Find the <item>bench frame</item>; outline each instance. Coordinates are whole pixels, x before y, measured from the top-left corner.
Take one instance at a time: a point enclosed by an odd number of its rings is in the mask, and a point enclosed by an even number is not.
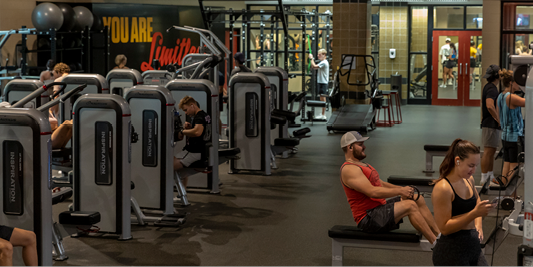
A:
[[[414,243],[410,242],[384,241],[370,240],[357,239],[339,238],[332,238],[332,266],[343,266],[344,247],[353,247],[371,249],[401,250],[404,251],[418,251],[431,252],[432,244],[427,240],[423,238],[418,242]]]

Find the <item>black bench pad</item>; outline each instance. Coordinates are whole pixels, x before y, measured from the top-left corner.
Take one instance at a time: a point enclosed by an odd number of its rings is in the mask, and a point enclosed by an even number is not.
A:
[[[276,146],[280,146],[293,147],[299,145],[300,141],[298,138],[278,138],[274,140],[274,145]]]
[[[326,107],[326,102],[322,101],[312,100],[308,100],[306,103],[307,106],[314,107]]]
[[[390,232],[384,233],[367,233],[362,231],[355,226],[348,226],[336,225],[327,231],[330,238],[356,239],[363,240],[388,241],[398,242],[415,243],[419,243],[421,238],[421,234],[415,231],[398,230],[394,230]]]
[[[450,146],[448,145],[424,145],[424,150],[427,151],[432,151],[447,152],[449,150]]]
[[[311,132],[310,128],[306,127],[298,130],[293,131],[293,136],[295,137],[304,136],[308,133]]]
[[[219,149],[218,153],[219,157],[223,157],[234,156],[240,153],[240,149],[238,148],[229,148],[227,149]]]
[[[388,178],[387,182],[395,185],[408,186],[408,185],[421,186],[430,186],[430,183],[434,181],[434,179],[433,178],[423,177],[403,176],[397,175],[392,175]]]
[[[293,121],[294,121],[296,117],[296,113],[289,111],[282,110],[278,109],[273,109],[275,110],[272,110],[271,114],[275,116],[284,117],[288,120]]]
[[[60,224],[83,225],[92,225],[98,223],[101,219],[100,214],[99,212],[89,211],[65,211],[59,214],[59,222]]]

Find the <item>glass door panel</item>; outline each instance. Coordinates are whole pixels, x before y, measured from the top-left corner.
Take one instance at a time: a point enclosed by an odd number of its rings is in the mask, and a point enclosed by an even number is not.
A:
[[[432,93],[434,96],[431,103],[437,105],[474,106],[479,106],[481,95],[481,77],[483,73],[481,68],[481,49],[477,49],[482,47],[481,31],[433,31],[433,55],[433,69],[439,70],[433,72]],[[455,52],[451,47],[455,47]],[[471,42],[474,43],[472,47]]]
[[[432,103],[438,105],[461,105],[458,95],[458,78],[460,78],[458,71],[457,58],[459,53],[457,49],[451,49],[459,43],[460,32],[456,31],[433,31],[433,70],[432,89],[433,99]]]
[[[482,94],[482,76],[484,75],[484,71],[482,69],[482,36],[478,36],[477,33],[472,33],[468,35],[470,42],[468,49],[469,57],[468,67],[466,69],[468,77],[464,82],[469,84],[465,88],[469,88],[468,93],[467,99],[475,101],[470,101],[465,102],[465,105],[476,105],[476,101],[479,102],[481,98]]]

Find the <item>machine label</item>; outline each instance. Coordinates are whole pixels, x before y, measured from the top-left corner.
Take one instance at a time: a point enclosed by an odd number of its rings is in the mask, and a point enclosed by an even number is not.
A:
[[[143,122],[142,161],[143,166],[152,167],[157,167],[158,139],[158,115],[156,111],[152,110],[143,110]]]
[[[3,178],[3,210],[5,215],[22,215],[24,211],[23,206],[24,202],[23,187],[23,180],[24,176],[23,165],[23,146],[17,141],[11,141],[7,140],[3,142],[3,171],[4,169]]]
[[[246,120],[245,136],[249,137],[257,137],[259,133],[258,124],[258,94],[251,92],[247,92],[245,95],[245,101],[246,101],[245,105],[246,115],[245,113]]]
[[[96,121],[95,124],[95,173],[95,183],[98,185],[111,185],[113,182],[112,154],[113,148],[113,128],[110,122],[104,121]]]

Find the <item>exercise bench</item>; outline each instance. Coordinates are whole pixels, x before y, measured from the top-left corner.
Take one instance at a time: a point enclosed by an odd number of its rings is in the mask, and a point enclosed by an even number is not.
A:
[[[375,249],[412,251],[425,251],[430,252],[432,248],[432,244],[427,240],[421,237],[423,236],[415,230],[395,230],[384,233],[367,233],[354,226],[350,226],[334,225],[328,232],[329,237],[332,239],[332,266],[343,266],[343,259],[344,247],[351,247]]]
[[[448,145],[424,145],[424,149],[426,152],[426,169],[422,172],[427,173],[434,173],[433,166],[433,157],[438,156],[444,157],[448,151],[450,146]]]

